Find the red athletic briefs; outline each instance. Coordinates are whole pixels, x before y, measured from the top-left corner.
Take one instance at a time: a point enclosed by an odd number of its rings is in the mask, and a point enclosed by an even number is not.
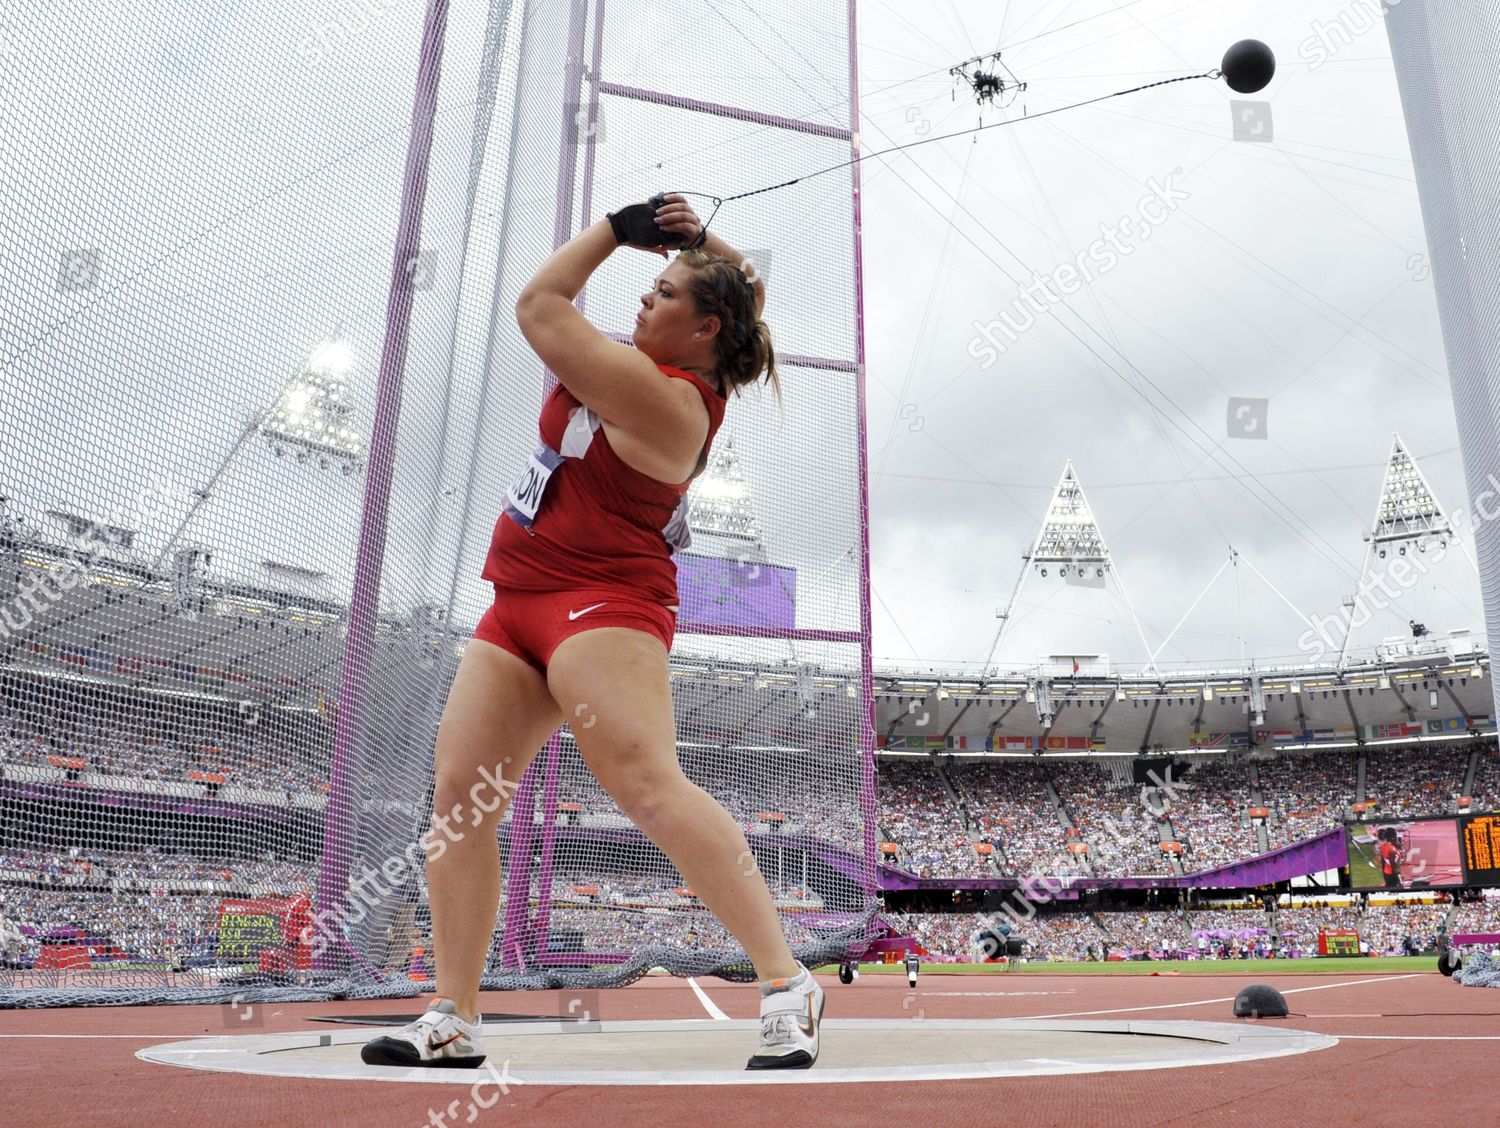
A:
[[[544,673],[555,650],[565,639],[584,631],[606,627],[624,627],[645,632],[659,639],[670,652],[675,630],[676,610],[616,592],[596,591],[577,591],[557,593],[528,593],[504,591],[496,587],[496,601],[477,624],[474,637],[502,648]]]

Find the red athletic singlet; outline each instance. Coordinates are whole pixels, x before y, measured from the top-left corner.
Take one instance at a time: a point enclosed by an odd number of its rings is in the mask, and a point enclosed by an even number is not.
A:
[[[482,575],[501,592],[623,591],[665,606],[677,605],[676,569],[670,553],[688,545],[685,497],[689,484],[667,485],[631,468],[613,451],[599,418],[559,383],[545,400],[539,421],[541,444],[524,474],[511,489],[506,508],[496,523]],[[709,414],[704,460],[723,418],[727,400],[696,375],[658,364],[664,375],[689,381],[698,389]]]
[[[1376,848],[1381,860],[1382,874],[1389,875],[1395,873],[1400,859],[1400,852],[1398,847],[1388,842],[1383,842]]]

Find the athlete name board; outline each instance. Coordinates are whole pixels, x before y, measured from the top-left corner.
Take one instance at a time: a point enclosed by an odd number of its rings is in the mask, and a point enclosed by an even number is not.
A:
[[[287,902],[280,899],[257,900],[222,900],[220,906],[217,950],[220,956],[239,958],[254,956],[266,947],[281,945],[283,938],[283,919]]]
[[[1325,956],[1360,956],[1358,931],[1352,930],[1325,930],[1319,931],[1318,948],[1319,954]]]
[[[1461,834],[1465,868],[1468,884],[1496,886],[1500,884],[1500,814],[1469,815],[1460,820]]]

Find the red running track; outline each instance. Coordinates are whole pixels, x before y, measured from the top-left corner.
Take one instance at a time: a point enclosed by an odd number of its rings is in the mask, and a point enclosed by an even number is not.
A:
[[[677,1125],[760,1128],[779,1123],[870,1128],[908,1124],[1111,1126],[1264,1124],[1409,1128],[1438,1123],[1500,1125],[1500,990],[1463,987],[1435,972],[1421,975],[1103,976],[924,975],[913,998],[903,976],[867,975],[847,987],[824,975],[828,1018],[1028,1018],[1084,1016],[1233,1022],[1229,1000],[1248,982],[1268,982],[1284,991],[1294,1015],[1283,1024],[1342,1037],[1338,1046],[1298,1057],[1157,1071],[968,1081],[737,1087],[514,1087],[475,1124],[590,1127]],[[148,1045],[206,1035],[347,1029],[307,1020],[317,1015],[416,1011],[419,1001],[274,1004],[261,1008],[253,1026],[225,1007],[84,1008],[0,1012],[0,1033],[9,1073],[0,1101],[0,1124],[17,1127],[142,1128],[348,1125],[375,1128],[425,1125],[438,1090],[426,1085],[288,1079],[187,1070],[141,1062],[134,1052]],[[598,993],[600,1017],[607,1020],[706,1018],[707,1013],[687,982],[653,977],[623,989]],[[558,1015],[557,992],[483,995],[486,1013]],[[756,988],[708,980],[699,985],[729,1018],[754,1018],[758,1012]]]

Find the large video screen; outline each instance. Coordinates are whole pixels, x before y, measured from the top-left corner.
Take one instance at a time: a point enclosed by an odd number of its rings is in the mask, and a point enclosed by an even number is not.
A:
[[[749,559],[733,560],[683,553],[674,557],[677,564],[681,630],[693,625],[792,630],[797,626],[796,604],[797,571],[793,568],[755,562]]]
[[[1405,890],[1466,884],[1457,818],[1449,817],[1416,819],[1374,820],[1346,824],[1346,843],[1351,886],[1361,890],[1380,889]]]

